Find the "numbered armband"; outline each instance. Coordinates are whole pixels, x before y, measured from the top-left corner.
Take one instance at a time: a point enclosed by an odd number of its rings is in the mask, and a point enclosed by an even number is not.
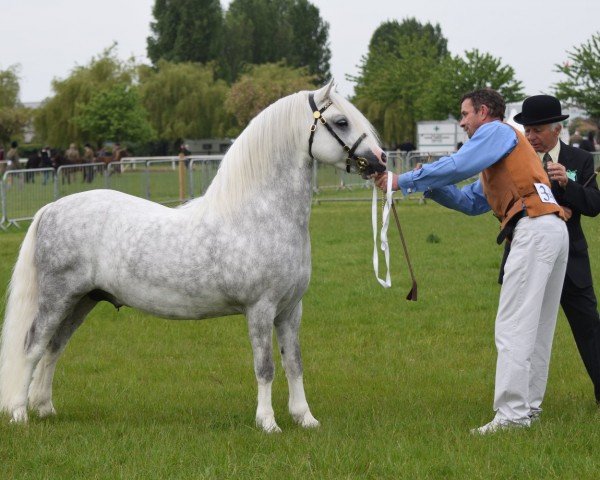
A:
[[[550,188],[546,185],[542,183],[534,183],[537,193],[543,203],[550,203],[558,205],[558,204]]]

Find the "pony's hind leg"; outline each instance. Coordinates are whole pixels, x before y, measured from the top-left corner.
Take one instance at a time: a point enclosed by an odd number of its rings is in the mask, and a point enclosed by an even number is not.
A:
[[[10,337],[10,348],[3,348],[3,356],[7,351],[11,356],[2,359],[2,384],[3,388],[2,395],[2,408],[11,415],[11,423],[24,423],[28,421],[27,409],[28,394],[34,370],[45,352],[50,341],[62,322],[71,312],[77,300],[72,303],[63,299],[59,302],[55,296],[53,297],[40,296],[38,310],[31,325],[24,336],[24,341],[18,342],[16,338]]]
[[[276,317],[275,322],[276,331],[282,359],[282,363],[286,374],[289,390],[289,400],[288,405],[290,413],[296,422],[303,427],[308,428],[318,427],[320,424],[312,415],[306,399],[303,383],[303,370],[299,340],[299,330],[302,311],[302,301],[300,301],[290,310],[286,310]]]
[[[97,302],[86,296],[80,300],[70,315],[62,322],[48,344],[44,353],[37,365],[34,371],[32,381],[29,388],[28,398],[30,408],[35,409],[40,417],[44,417],[57,414],[52,401],[52,385],[56,364],[60,356],[64,350],[68,341],[75,331],[83,322],[88,313],[93,309]]]
[[[253,351],[255,373],[258,385],[258,401],[256,413],[256,424],[268,433],[281,432],[275,420],[274,412],[272,407],[271,392],[274,375],[274,367],[272,351],[272,336],[275,307],[270,303],[257,303],[246,311],[249,333]]]

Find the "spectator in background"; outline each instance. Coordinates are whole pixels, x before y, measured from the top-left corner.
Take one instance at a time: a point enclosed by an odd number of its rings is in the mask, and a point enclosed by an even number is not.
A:
[[[8,170],[15,170],[19,169],[20,165],[19,166],[20,155],[18,151],[18,142],[16,141],[11,142],[11,147],[7,153],[6,158],[8,162],[6,168]],[[7,182],[9,186],[12,184],[12,176],[8,177]]]
[[[579,148],[580,145],[583,139],[579,131],[577,130],[576,130],[569,140],[569,145],[574,147]]]
[[[416,150],[416,148],[414,144],[410,140],[406,140],[406,141],[400,144],[399,146],[399,150],[405,152],[410,152]]]
[[[18,149],[18,142],[14,140],[11,144],[11,147],[7,153],[6,160],[8,160],[7,169],[10,170],[15,170],[19,168],[19,163],[20,155]]]
[[[84,164],[90,164],[94,163],[95,159],[94,151],[89,143],[86,143],[84,147],[83,159],[82,160]],[[92,183],[94,175],[94,166],[88,166],[83,168],[83,182]]]
[[[76,165],[81,163],[80,153],[75,143],[71,143],[68,149],[65,151],[63,159],[64,163],[60,163],[59,166],[64,165]],[[71,183],[71,176],[74,172],[74,170],[70,168],[66,168],[61,171],[63,175],[63,184],[66,177],[68,185]]]
[[[77,148],[75,143],[71,143],[69,148],[65,151],[65,156],[67,160],[68,163],[73,164],[77,164],[81,163],[81,159],[79,150]]]
[[[43,169],[53,168],[52,157],[51,150],[49,146],[45,146],[41,151],[40,158],[41,156],[40,167]],[[51,172],[49,171],[43,171],[43,180],[41,184],[46,185],[50,176]]]
[[[579,146],[580,149],[585,150],[589,152],[595,152],[596,148],[594,136],[594,131],[589,131],[586,138],[582,140]]]
[[[121,146],[118,142],[114,144],[112,151],[112,160],[113,162],[117,162],[120,161],[120,156]]]
[[[0,179],[2,178],[6,169],[6,163],[4,163],[5,157],[5,153],[3,145],[0,144]]]
[[[30,170],[32,169],[36,169],[40,167],[41,159],[39,152],[36,151],[29,155],[26,165],[26,169]],[[26,172],[25,177],[25,183],[35,183],[35,172]]]

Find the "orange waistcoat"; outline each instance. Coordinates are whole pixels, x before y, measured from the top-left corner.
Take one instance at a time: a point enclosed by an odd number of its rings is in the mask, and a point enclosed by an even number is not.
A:
[[[481,180],[484,194],[495,215],[501,222],[501,228],[505,227],[508,222],[513,216],[522,211],[529,217],[536,217],[553,213],[558,215],[565,221],[564,213],[559,205],[552,203],[543,203],[533,183],[542,183],[550,189],[550,183],[547,175],[538,156],[523,134],[515,129],[517,137],[517,145],[507,156],[481,172]]]

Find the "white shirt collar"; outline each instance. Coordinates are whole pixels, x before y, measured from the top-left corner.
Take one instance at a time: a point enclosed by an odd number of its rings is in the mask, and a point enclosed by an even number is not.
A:
[[[558,158],[560,153],[560,140],[558,140],[555,146],[550,150],[548,152],[536,152],[541,161],[546,153],[549,154],[553,162],[558,162]]]

